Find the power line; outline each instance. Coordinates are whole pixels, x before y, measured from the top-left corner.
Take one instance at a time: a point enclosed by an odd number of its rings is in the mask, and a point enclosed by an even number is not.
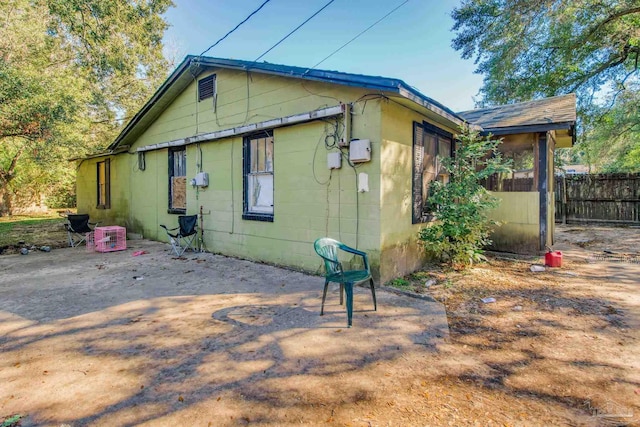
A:
[[[336,0],[330,0],[330,1],[308,18],[293,30],[281,39],[275,44],[263,53],[257,58],[254,61],[255,63],[280,44],[317,15],[320,13],[332,3]]]
[[[308,69],[305,73],[310,71],[315,68],[335,54],[354,41],[362,35],[368,31],[376,25],[385,19],[401,7],[405,5],[410,0],[406,0],[397,6],[385,15],[372,24],[364,30],[362,31],[350,40],[334,51],[326,57],[316,64]]]
[[[265,0],[259,7],[250,14],[242,21],[238,24],[231,30],[224,35],[223,37],[218,40],[199,55],[200,57],[206,53],[225,39],[242,25],[246,22],[254,15],[262,9],[265,5],[272,0]]]

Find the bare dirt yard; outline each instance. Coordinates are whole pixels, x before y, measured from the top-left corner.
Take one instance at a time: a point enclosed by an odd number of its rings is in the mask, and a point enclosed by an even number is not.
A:
[[[404,279],[421,299],[379,287],[377,312],[372,311],[371,294],[363,287],[355,292],[354,328],[346,328],[346,316],[333,287],[323,317],[319,316],[323,278],[212,254],[190,254],[182,259],[171,258],[165,244],[131,240],[126,251],[101,254],[78,248],[0,256],[0,424],[29,426],[140,425],[158,426],[317,425],[348,426],[514,426],[583,425],[587,426],[640,425],[640,229],[567,226],[556,231],[557,248],[564,251],[563,267],[535,273],[529,268],[541,259],[511,259],[501,254],[463,273],[435,267]],[[133,257],[133,252],[142,250],[147,254]]]

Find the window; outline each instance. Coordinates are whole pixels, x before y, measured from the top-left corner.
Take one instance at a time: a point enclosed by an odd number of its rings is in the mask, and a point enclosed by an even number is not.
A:
[[[110,159],[105,160],[97,163],[97,209],[110,209]]]
[[[169,150],[169,212],[182,214],[186,212],[186,150],[183,146],[179,148]]]
[[[274,154],[274,140],[272,132],[265,132],[245,138],[243,144],[243,154],[244,162],[243,169],[244,209],[243,218],[252,220],[273,221],[274,213],[274,170],[273,166]]]
[[[512,171],[508,172],[495,174],[487,178],[483,184],[487,190],[498,192],[527,192],[536,191],[537,173],[535,150],[535,146],[534,142],[525,142],[520,143],[514,142],[506,144],[500,144],[498,148],[504,159],[512,161]]]
[[[442,159],[451,157],[453,152],[453,138],[451,134],[425,122],[421,123],[414,122],[413,161],[413,206],[412,223],[420,223],[428,221],[430,216],[426,208],[428,197],[429,185],[432,181],[437,180],[444,182],[448,182],[449,176],[442,167]]]
[[[215,73],[202,79],[198,81],[198,101],[204,100],[208,98],[213,98],[215,95],[216,77]]]

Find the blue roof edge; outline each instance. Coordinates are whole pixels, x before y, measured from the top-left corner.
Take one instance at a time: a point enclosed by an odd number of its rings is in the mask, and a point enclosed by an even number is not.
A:
[[[249,71],[252,69],[288,76],[352,86],[362,87],[377,90],[394,91],[400,93],[401,89],[408,91],[422,100],[439,108],[464,122],[462,117],[441,103],[423,94],[400,79],[381,76],[376,76],[328,70],[312,69],[303,67],[282,65],[265,62],[258,62],[207,57],[202,57],[206,65],[217,66],[215,65],[232,66],[235,64],[242,64],[242,68]]]
[[[327,70],[323,70],[269,63],[191,55],[187,55],[171,74],[167,78],[145,105],[135,114],[107,149],[112,150],[116,148],[141,119],[182,75],[186,71],[194,66],[203,65],[202,70],[190,70],[196,76],[203,72],[206,68],[215,67],[238,69],[249,71],[253,70],[265,73],[331,83],[349,86],[365,88],[380,91],[394,92],[415,102],[411,97],[407,97],[403,92],[407,92],[414,96],[424,103],[432,105],[445,112],[461,122],[466,121],[463,117],[439,102],[425,95],[400,79]]]

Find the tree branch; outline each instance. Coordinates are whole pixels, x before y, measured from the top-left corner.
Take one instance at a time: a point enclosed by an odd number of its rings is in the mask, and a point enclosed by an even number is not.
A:
[[[612,58],[608,61],[597,68],[587,73],[579,78],[580,81],[572,87],[569,91],[569,93],[576,91],[580,86],[593,77],[608,69],[619,65],[625,62],[628,58],[630,53],[634,52],[637,53],[640,49],[637,47],[633,47],[627,43],[622,50],[621,55],[616,58]]]
[[[628,9],[619,11],[615,13],[610,15],[602,21],[596,25],[585,35],[583,41],[589,38],[601,28],[612,21],[620,18],[624,16],[636,13],[640,13],[640,6],[635,7]]]
[[[15,154],[10,162],[9,167],[5,170],[0,169],[0,179],[5,183],[7,183],[13,179],[16,166],[19,159],[22,155],[26,147],[25,145],[22,145]]]

